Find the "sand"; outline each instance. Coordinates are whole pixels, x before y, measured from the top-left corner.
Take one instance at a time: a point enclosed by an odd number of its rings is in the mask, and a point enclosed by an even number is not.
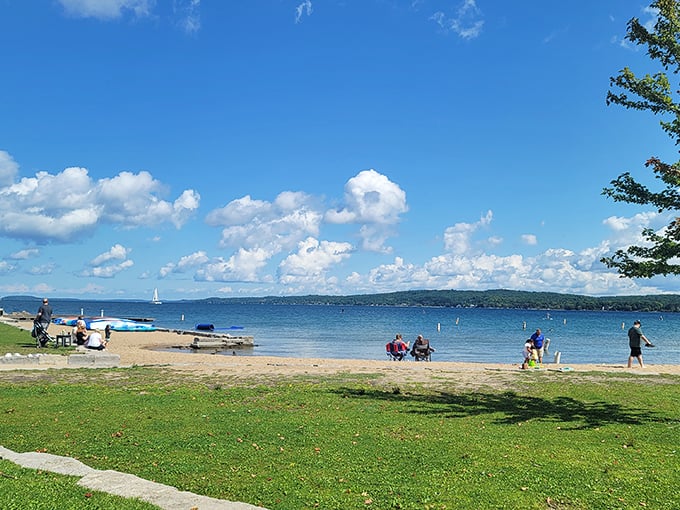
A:
[[[564,372],[614,372],[644,375],[663,374],[680,374],[680,365],[652,365],[646,364],[645,368],[637,367],[637,361],[632,369],[626,368],[627,359],[623,359],[621,364],[544,364],[540,370],[520,370],[520,364],[443,362],[436,361],[436,357],[430,362],[415,362],[411,360],[400,362],[385,360],[302,358],[253,356],[247,354],[249,350],[233,349],[234,355],[226,355],[194,351],[188,348],[194,338],[189,334],[181,335],[175,332],[162,331],[146,332],[123,332],[113,331],[107,351],[120,356],[121,366],[159,366],[171,370],[196,374],[220,374],[234,380],[258,379],[284,376],[315,376],[339,374],[367,375],[375,374],[388,383],[412,382],[421,383],[454,381],[458,384],[479,386],[493,382],[493,386],[501,385],[510,375],[514,381],[517,373],[538,372],[554,373],[556,377],[563,376]],[[31,321],[13,321],[5,319],[6,323],[29,330],[33,327]],[[50,325],[50,335],[55,336],[60,330],[60,326]],[[44,352],[60,354],[60,349],[48,348]]]

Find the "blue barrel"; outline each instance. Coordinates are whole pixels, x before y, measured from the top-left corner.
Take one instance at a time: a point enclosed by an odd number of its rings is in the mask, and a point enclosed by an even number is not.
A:
[[[215,328],[213,324],[207,323],[198,323],[200,324],[196,324],[195,328],[196,330],[207,331],[214,331]]]

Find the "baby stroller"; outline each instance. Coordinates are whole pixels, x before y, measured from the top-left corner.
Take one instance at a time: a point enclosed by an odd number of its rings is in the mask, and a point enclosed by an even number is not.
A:
[[[56,341],[49,335],[45,327],[42,323],[38,321],[34,321],[34,326],[31,334],[36,340],[36,347],[40,348],[47,346],[49,342],[54,342],[56,346]]]

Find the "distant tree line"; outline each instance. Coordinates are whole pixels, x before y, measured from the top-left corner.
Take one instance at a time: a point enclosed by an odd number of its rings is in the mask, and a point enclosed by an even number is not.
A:
[[[547,292],[537,292],[505,290],[470,291],[448,290],[415,290],[400,292],[338,296],[317,295],[295,296],[277,296],[242,298],[210,298],[198,301],[214,303],[273,304],[309,304],[351,306],[355,305],[370,306],[411,306],[481,308],[560,310],[591,310],[675,312],[680,311],[680,295],[613,296],[597,297]]]

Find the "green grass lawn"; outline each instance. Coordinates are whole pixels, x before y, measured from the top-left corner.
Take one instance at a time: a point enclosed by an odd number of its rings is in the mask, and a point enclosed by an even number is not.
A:
[[[127,369],[22,371],[0,372],[0,444],[17,452],[40,451],[75,457],[96,469],[114,469],[204,495],[256,504],[272,509],[455,509],[500,508],[507,509],[680,508],[678,448],[680,444],[680,378],[671,376],[592,373],[524,372],[504,373],[501,382],[462,389],[440,379],[427,386],[382,384],[381,377],[349,374],[315,379],[303,378],[234,383],[227,374],[215,377],[179,375],[169,369],[136,367]],[[0,471],[16,478],[0,478],[0,502],[14,490],[7,481],[20,480],[31,485],[36,503],[19,508],[51,508],[38,505],[47,494],[58,496],[59,508],[110,508],[94,500],[110,496],[95,494],[88,496],[67,477],[33,474],[2,461]],[[138,502],[124,501],[114,508],[145,508]],[[0,328],[0,353],[5,331]]]

